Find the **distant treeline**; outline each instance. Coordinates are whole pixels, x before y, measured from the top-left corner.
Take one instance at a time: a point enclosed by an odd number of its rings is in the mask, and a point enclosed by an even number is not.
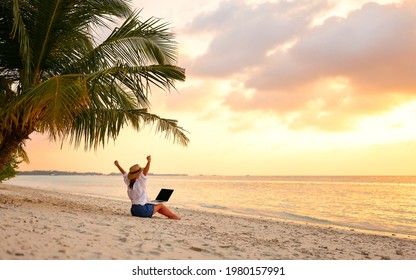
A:
[[[81,172],[83,173],[77,172],[59,171],[54,171],[56,170],[51,171],[43,170],[36,170],[32,171],[19,171],[18,170],[17,175],[52,175],[50,176],[57,175],[103,175],[105,174],[94,172]]]
[[[89,176],[93,175],[97,176],[108,176],[106,175],[114,176],[118,175],[119,177],[120,173],[114,173],[106,174],[95,172],[76,172],[62,171],[48,170],[50,171],[44,170],[36,170],[32,171],[18,171],[16,175],[39,175],[58,176],[67,175],[65,176],[72,175],[76,175],[81,176],[79,175]],[[188,176],[188,174],[158,174],[150,173],[147,175],[156,176]]]

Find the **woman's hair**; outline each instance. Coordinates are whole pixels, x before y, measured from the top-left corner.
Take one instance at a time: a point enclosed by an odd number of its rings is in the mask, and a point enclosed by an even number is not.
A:
[[[134,184],[136,181],[136,179],[131,179],[128,187],[131,188],[132,188]]]

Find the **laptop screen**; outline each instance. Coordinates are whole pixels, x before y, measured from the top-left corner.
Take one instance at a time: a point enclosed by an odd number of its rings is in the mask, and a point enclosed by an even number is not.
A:
[[[156,200],[167,201],[168,201],[170,197],[174,190],[172,189],[161,189],[161,190],[156,198]]]

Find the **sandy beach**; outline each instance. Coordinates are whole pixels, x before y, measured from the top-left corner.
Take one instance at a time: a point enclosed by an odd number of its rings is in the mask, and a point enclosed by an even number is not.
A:
[[[0,228],[0,259],[7,260],[23,259],[28,260],[110,260],[114,259],[127,260],[138,259],[149,260],[219,260],[223,259],[236,260],[276,259],[289,260],[416,260],[416,239],[408,236],[380,235],[365,233],[352,229],[342,229],[267,219],[258,219],[232,216],[178,208],[172,209],[183,218],[179,221],[173,221],[158,215],[151,219],[131,217],[129,201],[119,201],[101,198],[66,194],[0,184],[0,211],[1,215]]]

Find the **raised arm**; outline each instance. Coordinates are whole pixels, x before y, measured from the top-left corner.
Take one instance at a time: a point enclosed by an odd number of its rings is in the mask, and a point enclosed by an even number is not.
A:
[[[150,155],[145,159],[147,159],[147,163],[143,171],[143,173],[146,177],[148,173],[149,172],[151,160],[151,156]]]
[[[117,167],[122,174],[125,174],[126,172],[119,164],[117,160],[115,161],[114,162],[115,166]]]

